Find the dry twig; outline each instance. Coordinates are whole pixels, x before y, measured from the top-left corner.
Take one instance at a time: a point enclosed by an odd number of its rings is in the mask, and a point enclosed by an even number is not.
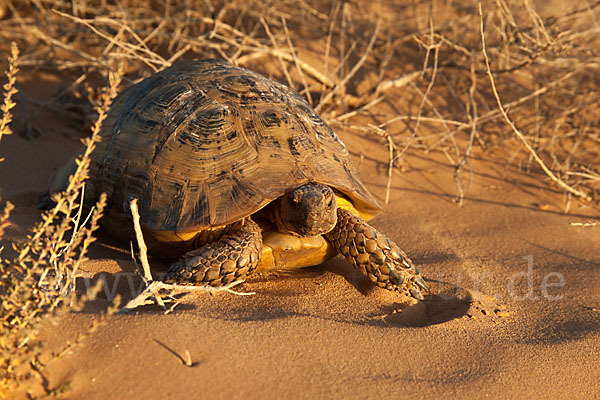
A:
[[[377,37],[381,27],[382,17],[380,13],[374,30],[370,40],[363,54],[359,60],[354,66],[349,73],[345,76],[343,80],[338,83],[319,103],[315,108],[315,112],[320,112],[323,107],[328,103],[337,92],[344,88],[347,83],[360,69],[366,61],[368,57],[371,52],[374,45]]]
[[[482,43],[482,51],[484,56],[487,72],[494,96],[496,100],[498,108],[504,119],[529,152],[534,159],[550,179],[556,183],[565,190],[587,201],[591,201],[591,197],[587,194],[571,187],[558,177],[548,168],[515,125],[509,117],[503,106],[496,88],[495,81],[490,69],[489,59],[487,54],[483,24],[483,16],[481,2],[478,7],[480,18],[480,32]]]
[[[2,118],[0,121],[0,142],[3,135],[8,135],[13,134],[10,125],[13,117],[11,111],[12,108],[16,105],[12,99],[13,96],[17,93],[16,82],[16,77],[19,71],[19,49],[15,42],[11,42],[11,52],[8,60],[9,62],[9,66],[6,75],[9,81],[3,86],[4,92],[4,102],[0,109],[2,112]]]
[[[126,312],[141,306],[156,303],[167,313],[171,312],[178,303],[175,303],[172,308],[167,309],[165,304],[175,300],[174,296],[178,293],[185,293],[193,291],[199,291],[211,294],[225,291],[237,295],[250,295],[254,292],[244,293],[233,291],[231,288],[244,282],[241,280],[237,280],[226,285],[218,287],[214,287],[209,285],[189,285],[169,284],[159,281],[153,281],[149,263],[147,257],[147,249],[140,224],[140,218],[137,203],[137,199],[133,199],[130,203],[130,208],[132,213],[134,229],[136,234],[136,238],[140,252],[140,261],[143,267],[143,276],[144,282],[147,286],[140,294],[126,304],[121,310],[121,312]],[[161,291],[165,292],[165,298],[162,297]]]
[[[135,230],[136,238],[139,250],[139,256],[143,269],[143,275],[142,277],[147,284],[153,280],[147,255],[147,247],[144,241],[142,232],[140,224],[140,218],[137,204],[138,200],[137,198],[131,200],[130,205],[130,209],[132,214],[134,230]]]

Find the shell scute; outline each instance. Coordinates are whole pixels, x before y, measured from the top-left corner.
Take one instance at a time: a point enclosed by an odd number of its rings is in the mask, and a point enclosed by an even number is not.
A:
[[[231,65],[219,59],[179,62],[127,89],[114,102],[101,133],[102,139],[92,157],[91,174],[95,195],[106,191],[110,198],[109,207],[121,214],[127,214],[129,199],[138,197],[142,223],[152,230],[189,231],[232,223],[252,214],[286,192],[312,181],[329,185],[348,195],[359,210],[374,215],[381,209],[360,181],[346,148],[339,138],[296,91],[253,72]]]

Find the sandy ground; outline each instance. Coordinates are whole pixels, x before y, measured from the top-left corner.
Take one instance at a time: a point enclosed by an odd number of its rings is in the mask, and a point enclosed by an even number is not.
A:
[[[403,172],[394,175],[390,202],[373,224],[397,242],[421,268],[433,292],[421,303],[375,287],[338,257],[319,266],[297,271],[256,275],[237,289],[257,292],[252,296],[190,294],[170,315],[163,315],[155,306],[127,315],[116,315],[71,351],[50,365],[49,389],[70,382],[67,398],[402,398],[600,398],[600,289],[600,228],[571,225],[598,221],[598,210],[573,200],[568,214],[564,214],[565,195],[551,189],[540,173],[526,174],[506,165],[504,154],[483,154],[475,148],[473,162],[473,182],[462,206],[455,204],[456,184],[446,158],[438,154],[408,153]],[[47,186],[48,179],[79,145],[76,139],[63,136],[59,125],[43,112],[36,119],[50,118],[42,137],[30,142],[14,135],[2,139],[0,155],[7,159],[0,165],[0,184],[3,199],[17,204],[6,240],[23,239],[27,229],[40,217],[34,205]],[[57,350],[89,328],[94,315],[105,309],[116,292],[128,300],[140,285],[129,254],[105,233],[94,247],[84,269],[85,279],[106,279],[106,291],[80,313],[72,313],[42,332],[50,350]],[[382,202],[385,194],[387,150],[381,143],[339,131],[357,162],[362,148],[361,174],[368,187]],[[180,360],[188,350],[194,366],[186,367]]]

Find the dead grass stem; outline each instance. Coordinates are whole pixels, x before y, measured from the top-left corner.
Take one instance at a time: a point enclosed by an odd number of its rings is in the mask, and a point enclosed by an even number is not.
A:
[[[83,209],[80,205],[85,180],[89,172],[90,155],[94,148],[103,119],[116,93],[120,78],[116,73],[111,80],[111,85],[101,96],[98,120],[94,126],[91,138],[86,140],[87,149],[78,160],[74,175],[70,177],[66,190],[53,196],[55,206],[43,213],[41,222],[35,225],[24,242],[13,244],[17,254],[14,258],[0,258],[0,321],[2,328],[0,335],[0,395],[5,395],[19,383],[32,377],[38,377],[42,386],[46,384],[44,373],[45,364],[40,361],[41,347],[36,339],[39,327],[43,322],[69,310],[81,307],[86,299],[95,293],[76,298],[75,285],[79,267],[85,261],[89,247],[95,240],[93,234],[98,227],[106,200],[106,196],[101,196],[86,219],[81,223]],[[0,219],[0,240],[9,221],[9,213],[13,206],[8,203]],[[18,52],[14,45],[9,64],[16,62]],[[47,394],[51,392],[49,388],[44,387]],[[95,320],[92,329],[98,324]]]
[[[489,59],[487,54],[483,24],[483,15],[481,3],[479,3],[479,13],[481,20],[480,27],[480,31],[482,43],[482,52],[484,56],[486,65],[486,69],[495,99],[496,99],[498,108],[504,119],[518,138],[519,138],[531,155],[549,178],[565,190],[587,201],[591,201],[591,196],[566,184],[563,180],[558,177],[547,167],[543,161],[531,146],[520,131],[509,117],[500,99],[492,72],[491,74]]]
[[[232,290],[233,287],[243,283],[243,280],[237,280],[223,286],[215,287],[208,285],[194,285],[196,286],[173,284],[168,284],[161,281],[154,281],[152,276],[147,254],[147,250],[140,222],[140,217],[136,199],[132,199],[130,203],[130,210],[132,214],[134,228],[136,235],[136,241],[138,246],[140,263],[142,264],[143,272],[142,278],[146,285],[145,289],[136,297],[128,302],[121,310],[121,312],[127,312],[144,305],[157,304],[164,310],[165,314],[172,312],[179,303],[175,296],[180,293],[199,292],[213,294],[221,292],[227,292],[238,295],[252,295],[256,293],[250,292],[245,293]],[[172,302],[173,304],[170,308],[166,308],[166,304]]]
[[[15,42],[11,42],[10,53],[8,60],[9,65],[6,74],[8,81],[3,87],[4,91],[4,100],[0,109],[2,112],[2,118],[0,121],[0,142],[3,135],[9,135],[13,133],[10,127],[13,117],[11,110],[16,104],[12,99],[12,98],[18,91],[16,87],[16,78],[19,71],[18,63],[19,59],[19,50],[17,45]]]

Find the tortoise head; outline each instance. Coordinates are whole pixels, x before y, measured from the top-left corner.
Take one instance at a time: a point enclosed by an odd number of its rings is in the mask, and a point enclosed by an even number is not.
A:
[[[325,185],[314,183],[309,183],[287,193],[279,199],[275,214],[275,222],[280,232],[302,237],[319,235],[331,231],[337,222],[337,203],[335,194],[331,188]]]

